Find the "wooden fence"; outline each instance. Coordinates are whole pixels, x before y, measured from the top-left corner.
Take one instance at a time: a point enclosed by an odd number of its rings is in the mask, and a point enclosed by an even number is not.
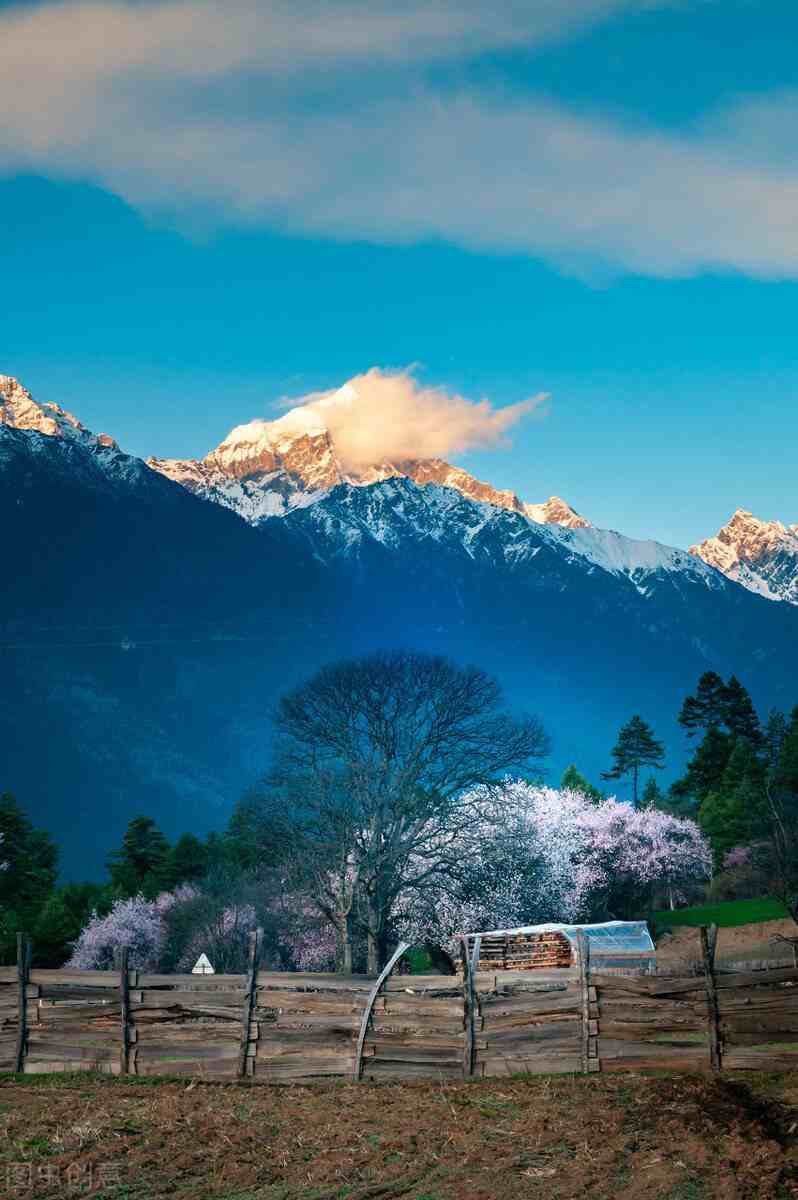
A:
[[[513,1074],[640,1070],[652,1068],[693,1071],[751,1069],[780,1070],[798,1064],[798,969],[794,966],[741,971],[715,967],[713,934],[704,930],[702,973],[671,978],[663,973],[631,975],[592,969],[584,940],[576,967],[535,970],[475,971],[480,947],[469,948],[461,975],[405,976],[394,972],[404,945],[379,977],[275,972],[259,969],[257,936],[251,935],[249,970],[243,975],[165,975],[129,970],[123,956],[117,971],[31,970],[29,944],[21,937],[17,966],[0,968],[0,1070],[33,1073],[89,1069],[129,1075],[178,1075],[216,1079],[247,1077],[266,1082],[292,1082],[327,1077],[355,1079],[420,1078],[455,1079]]]

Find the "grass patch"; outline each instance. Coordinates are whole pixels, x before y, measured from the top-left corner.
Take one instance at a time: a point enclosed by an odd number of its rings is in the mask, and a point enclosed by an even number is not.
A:
[[[702,925],[716,924],[720,927],[731,927],[787,918],[789,914],[782,903],[774,897],[722,902],[674,910],[661,910],[652,914],[651,923],[657,933],[679,926],[696,927]]]

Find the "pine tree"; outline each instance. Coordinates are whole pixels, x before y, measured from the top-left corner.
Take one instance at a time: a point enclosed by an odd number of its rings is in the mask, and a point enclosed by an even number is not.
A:
[[[170,887],[197,881],[205,875],[209,866],[209,855],[207,847],[191,832],[181,835],[170,852],[166,869]]]
[[[0,834],[2,838],[2,860],[6,865],[0,872],[0,914],[3,918],[0,933],[0,961],[11,961],[15,952],[15,935],[20,930],[31,931],[39,912],[54,888],[57,876],[58,850],[48,833],[36,829],[12,796],[5,794],[0,797]]]
[[[561,777],[560,786],[561,790],[570,790],[580,793],[595,803],[600,803],[604,795],[596,788],[579,772],[574,764],[570,764],[566,769]]]
[[[774,781],[776,787],[780,792],[798,796],[798,705],[792,711],[782,742],[779,758]]]
[[[620,730],[617,742],[611,753],[615,763],[611,770],[602,774],[603,779],[619,779],[628,774],[632,774],[633,792],[633,802],[636,808],[638,801],[638,789],[640,768],[647,766],[662,770],[664,763],[664,745],[655,739],[652,728],[639,715],[635,715]]]
[[[788,729],[788,724],[785,715],[778,710],[774,709],[769,713],[764,732],[764,750],[765,760],[768,776],[771,780],[775,777]]]
[[[697,747],[688,765],[684,780],[679,782],[683,785],[683,793],[694,797],[696,804],[700,804],[711,791],[720,791],[721,782],[732,751],[734,741],[732,737],[715,726],[711,726]]]
[[[151,817],[139,816],[130,822],[123,839],[121,848],[109,856],[108,867],[114,891],[120,897],[132,897],[139,894],[151,899],[160,891],[168,886],[169,844]]]
[[[683,703],[678,719],[679,723],[686,729],[689,737],[714,727],[718,728],[724,723],[727,703],[723,679],[715,671],[707,671],[700,677],[695,695],[688,696]]]
[[[723,722],[732,736],[746,738],[755,748],[759,748],[763,742],[761,727],[749,693],[733,674],[723,689]]]
[[[641,804],[641,808],[649,810],[655,809],[665,811],[668,806],[666,797],[662,790],[653,776],[647,780],[643,791]]]

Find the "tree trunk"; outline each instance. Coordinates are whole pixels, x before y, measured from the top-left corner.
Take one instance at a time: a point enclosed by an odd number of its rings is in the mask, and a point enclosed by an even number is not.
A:
[[[367,899],[367,973],[371,975],[378,975],[380,968],[380,947],[378,909],[373,896],[369,895]]]
[[[348,914],[340,914],[337,926],[338,946],[338,966],[341,973],[346,974],[352,974],[353,966],[353,953],[350,918]]]

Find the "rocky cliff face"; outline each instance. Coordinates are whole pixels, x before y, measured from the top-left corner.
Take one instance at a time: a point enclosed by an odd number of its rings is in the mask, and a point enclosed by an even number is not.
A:
[[[772,600],[798,604],[798,525],[786,526],[779,521],[763,521],[744,509],[737,509],[728,523],[715,536],[689,548],[691,553],[749,590]]]

